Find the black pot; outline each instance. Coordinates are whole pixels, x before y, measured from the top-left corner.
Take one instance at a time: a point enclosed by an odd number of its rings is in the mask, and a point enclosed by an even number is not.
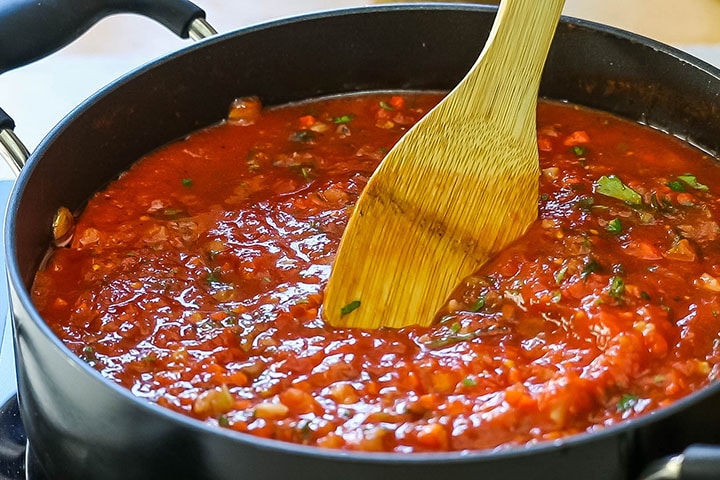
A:
[[[5,227],[6,254],[11,291],[21,413],[28,437],[50,478],[112,479],[151,478],[435,479],[439,478],[620,480],[634,477],[648,461],[683,449],[692,442],[720,443],[720,385],[712,385],[656,413],[593,433],[579,435],[555,442],[511,450],[407,455],[331,451],[267,440],[215,428],[138,399],[125,389],[107,381],[67,349],[50,331],[31,303],[29,289],[51,241],[49,227],[58,206],[79,210],[88,198],[144,154],[165,143],[224,118],[232,98],[258,94],[266,105],[331,94],[374,89],[449,89],[461,78],[480,52],[494,18],[494,8],[468,5],[415,5],[355,8],[279,21],[212,38],[168,56],[118,80],[82,104],[47,136],[22,170],[13,193]],[[712,152],[720,151],[720,117],[717,102],[720,91],[720,71],[681,52],[638,36],[584,21],[563,18],[552,46],[540,94],[603,110],[664,129]]]

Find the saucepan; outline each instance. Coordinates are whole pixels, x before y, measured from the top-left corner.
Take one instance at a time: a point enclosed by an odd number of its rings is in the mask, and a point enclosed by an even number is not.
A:
[[[13,159],[20,171],[10,201],[5,227],[7,270],[10,286],[20,412],[32,447],[49,478],[108,479],[155,478],[434,479],[438,478],[623,480],[636,477],[648,463],[682,451],[692,444],[720,444],[720,385],[713,384],[653,414],[597,431],[528,447],[503,450],[422,454],[367,453],[335,451],[257,438],[212,427],[151,404],[103,378],[58,341],[34,307],[29,296],[33,278],[51,243],[50,224],[59,206],[79,210],[85,201],[142,155],[170,141],[223,119],[233,98],[257,94],[269,105],[343,92],[383,89],[447,90],[461,78],[481,50],[494,18],[495,6],[414,3],[338,10],[275,21],[208,38],[142,67],[105,87],[62,120],[29,156],[14,135],[10,118],[3,115],[1,139],[3,155]],[[564,17],[558,28],[543,77],[540,95],[599,109],[661,128],[713,152],[720,152],[720,72],[708,64],[655,41],[609,27]],[[105,14],[132,10],[155,17],[182,35],[202,36],[211,33],[202,11],[182,0],[33,1],[5,0],[0,7],[0,70],[10,69],[60,47]],[[720,478],[712,448],[700,445],[670,459],[653,478]]]

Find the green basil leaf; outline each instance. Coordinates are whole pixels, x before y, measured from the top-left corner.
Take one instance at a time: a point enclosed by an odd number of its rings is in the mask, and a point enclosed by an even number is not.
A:
[[[640,205],[642,202],[642,198],[640,194],[623,183],[620,178],[614,175],[607,176],[602,176],[596,183],[596,190],[598,193],[618,199],[632,205]]]

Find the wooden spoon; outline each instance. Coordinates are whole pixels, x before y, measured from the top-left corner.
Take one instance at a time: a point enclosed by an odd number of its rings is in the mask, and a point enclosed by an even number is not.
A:
[[[536,132],[536,109],[541,72],[565,0],[503,0],[501,4],[487,43],[470,72],[453,91],[406,134],[387,155],[370,179],[355,207],[341,242],[325,294],[323,316],[331,325],[367,328],[430,325],[453,289],[462,279],[475,271],[494,254],[524,233],[537,216],[539,172]]]

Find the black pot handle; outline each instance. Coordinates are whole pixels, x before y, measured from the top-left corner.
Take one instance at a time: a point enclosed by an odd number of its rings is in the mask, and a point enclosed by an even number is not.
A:
[[[692,445],[683,451],[680,478],[682,480],[699,480],[720,479],[720,447],[711,445]]]
[[[180,37],[197,40],[216,34],[215,30],[205,21],[205,12],[188,0],[0,0],[0,74],[48,55],[73,41],[103,17],[117,13],[135,13],[149,17],[164,25]],[[0,156],[10,167],[17,176],[29,156],[29,152],[13,132],[15,125],[11,117],[0,108]]]
[[[657,460],[648,466],[640,475],[639,480],[715,480],[720,479],[720,447],[716,445],[695,444],[688,447],[681,454]]]
[[[0,108],[0,130],[4,130],[7,129],[12,130],[15,128],[15,124],[13,120],[5,111]]]
[[[192,21],[205,18],[204,10],[187,0],[1,0],[0,5],[0,73],[34,61],[59,49],[78,37],[103,17],[117,13],[137,13],[151,18],[161,23],[178,35],[184,38],[188,36]]]

